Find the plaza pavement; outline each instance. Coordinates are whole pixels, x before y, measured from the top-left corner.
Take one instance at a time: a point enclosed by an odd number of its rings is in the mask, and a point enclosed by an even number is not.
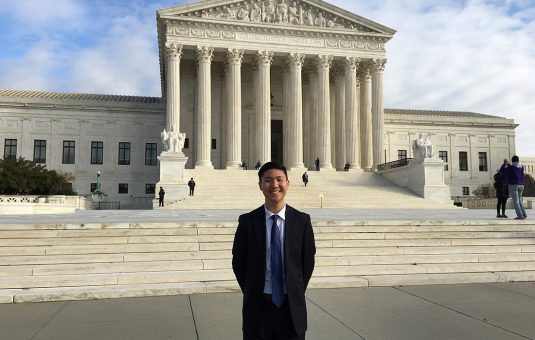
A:
[[[158,222],[199,221],[237,221],[239,215],[248,211],[244,210],[223,209],[219,210],[177,210],[158,209],[154,210],[81,210],[72,214],[56,215],[4,215],[0,217],[0,224],[5,223],[21,224],[26,223],[83,223]],[[496,219],[496,213],[494,209],[465,209],[461,208],[447,209],[386,209],[301,209],[311,215],[312,221],[318,220],[327,221],[386,221],[390,220],[409,221],[462,221],[495,220],[503,221],[507,219]],[[515,215],[513,210],[508,210],[510,221]],[[530,214],[531,210],[528,210],[528,219]],[[396,202],[391,202],[393,206]]]
[[[498,340],[535,339],[535,282],[519,283],[445,285],[333,289],[314,289],[307,292],[309,330],[307,334],[307,340],[345,340],[355,339],[378,340]],[[219,293],[209,294],[42,303],[8,304],[0,305],[0,340],[161,340],[165,339],[188,340],[241,340],[241,293]]]

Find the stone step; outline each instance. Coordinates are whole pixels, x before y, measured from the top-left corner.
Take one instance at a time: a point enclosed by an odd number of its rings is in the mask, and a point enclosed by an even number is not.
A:
[[[75,287],[16,289],[8,289],[0,290],[0,303],[14,303],[82,300],[94,299],[157,296],[184,294],[192,294],[239,291],[239,288],[235,280],[211,282],[191,282],[156,284],[122,285],[84,286]],[[415,285],[444,284],[469,283],[535,281],[535,271],[528,272],[466,273],[440,274],[392,275],[326,277],[313,277],[309,284],[309,288],[334,288],[380,286]]]
[[[17,276],[77,275],[86,274],[141,272],[158,272],[188,270],[194,270],[231,269],[231,255],[228,253],[214,259],[167,259],[155,258],[151,255],[140,257],[138,261],[124,261],[124,256],[116,256],[115,261],[104,262],[104,258],[99,262],[94,262],[93,258],[87,259],[83,257],[75,257],[79,262],[59,262],[52,264],[31,265],[11,263],[10,265],[0,266],[0,277]],[[454,263],[452,264],[472,263],[477,264],[499,262],[507,263],[533,261],[535,264],[535,253],[506,253],[502,254],[454,254],[446,257],[442,255],[425,255],[415,256],[411,255],[389,256],[366,256],[316,257],[316,268],[338,266],[342,268],[349,266],[384,265],[404,265],[445,264]],[[62,257],[56,257],[56,261],[61,261]]]
[[[233,272],[229,269],[217,269],[215,270],[200,270],[178,271],[156,272],[122,273],[90,274],[84,275],[65,275],[43,276],[34,276],[22,277],[18,276],[6,277],[0,277],[0,289],[20,289],[35,288],[58,287],[92,286],[113,285],[147,284],[164,283],[178,283],[198,281],[212,281],[231,280],[235,279]]]

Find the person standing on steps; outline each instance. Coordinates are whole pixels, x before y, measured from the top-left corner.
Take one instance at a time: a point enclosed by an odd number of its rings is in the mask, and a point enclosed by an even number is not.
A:
[[[320,171],[320,163],[319,156],[315,161],[315,165],[316,171]]]
[[[520,163],[519,159],[520,158],[516,155],[511,158],[512,164],[511,164],[505,159],[503,164],[500,169],[501,173],[506,175],[506,179],[508,184],[509,193],[511,196],[515,209],[517,216],[514,220],[522,220],[528,218],[523,204],[524,178],[524,166]]]
[[[285,197],[290,184],[285,166],[272,162],[267,162],[259,169],[259,187],[265,198],[264,205],[239,217],[232,250],[232,267],[243,295],[242,326],[244,340],[270,339],[275,340],[304,340],[307,327],[307,317],[305,293],[314,269],[316,248],[310,216],[286,204]]]
[[[159,203],[159,207],[163,207],[164,205],[164,200],[165,192],[163,188],[164,187],[160,187],[160,189],[158,195]]]
[[[308,179],[308,175],[306,171],[305,171],[303,175],[302,176],[302,180],[304,184],[305,188],[307,185],[309,180]]]
[[[494,187],[496,191],[497,201],[497,218],[508,218],[505,213],[507,199],[509,196],[508,187],[505,175],[498,170],[494,177]],[[501,215],[500,213],[501,210]]]
[[[189,191],[189,196],[194,196],[194,192],[196,183],[195,182],[193,178],[193,176],[188,183]]]

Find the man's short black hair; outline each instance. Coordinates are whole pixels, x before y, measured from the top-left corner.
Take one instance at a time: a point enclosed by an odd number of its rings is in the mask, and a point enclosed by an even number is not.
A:
[[[282,165],[275,162],[267,162],[259,169],[258,173],[259,181],[262,181],[262,178],[265,173],[270,170],[275,169],[283,171],[285,175],[286,179],[288,179],[286,167]]]
[[[515,163],[513,162],[518,162],[519,161],[519,157],[516,155],[515,154],[512,158],[512,162]]]

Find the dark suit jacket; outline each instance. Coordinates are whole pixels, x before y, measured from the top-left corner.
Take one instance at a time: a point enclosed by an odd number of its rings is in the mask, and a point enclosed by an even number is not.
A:
[[[264,205],[253,211],[240,216],[232,250],[233,256],[232,263],[234,272],[244,296],[242,313],[243,319],[243,331],[245,337],[254,333],[259,324],[265,279],[266,267],[266,227]],[[284,245],[284,260],[288,302],[294,329],[299,336],[304,335],[307,328],[307,320],[305,292],[314,268],[315,244],[310,216],[287,205],[285,214]]]

